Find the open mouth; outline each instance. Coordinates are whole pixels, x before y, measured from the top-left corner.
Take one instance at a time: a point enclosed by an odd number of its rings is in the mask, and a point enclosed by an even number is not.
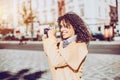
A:
[[[67,34],[68,32],[67,31],[63,31],[62,34],[63,36]]]

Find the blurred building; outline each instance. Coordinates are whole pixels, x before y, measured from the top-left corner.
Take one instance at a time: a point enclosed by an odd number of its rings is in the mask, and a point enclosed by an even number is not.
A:
[[[46,0],[42,3],[41,2],[39,8],[40,13],[39,18],[40,16],[40,21],[43,23],[47,24],[56,21],[57,17],[61,16],[62,15],[67,12],[73,11],[83,18],[88,26],[88,27],[90,30],[92,34],[100,34],[104,37],[106,34],[105,30],[106,26],[111,26],[111,24],[114,25],[110,29],[107,33],[109,34],[107,34],[107,35],[111,34],[110,35],[114,36],[113,31],[114,27],[117,26],[118,26],[117,21],[116,21],[113,19],[114,18],[117,19],[116,8],[117,7],[116,2],[118,0],[51,0],[51,2],[50,2]],[[111,7],[114,7],[114,10],[111,10]],[[111,13],[113,16],[113,18],[110,16]],[[52,4],[54,5],[51,5]],[[111,32],[109,33],[108,32]]]
[[[28,21],[27,19],[28,26],[30,27],[26,27],[27,29],[27,33],[30,34],[33,32],[35,32],[32,34],[36,35],[38,30],[40,29],[39,27],[43,25],[44,25],[50,24],[49,25],[53,24],[51,25],[55,24],[56,20],[58,16],[58,7],[57,0],[50,0],[52,1],[46,0],[21,0],[17,1],[19,0],[14,0],[14,14],[15,12],[14,16],[15,14],[14,19],[14,24],[18,27],[22,25],[23,26],[27,26],[25,25],[24,24],[25,21],[23,20],[23,16],[26,16],[26,18],[31,15],[32,16],[28,19],[32,19],[30,18],[34,17],[34,20],[30,21],[32,20]],[[24,30],[22,29],[20,28],[20,30]]]
[[[28,15],[31,11],[29,10],[30,6],[30,5],[29,1],[31,1],[31,8],[33,15],[35,15],[36,16],[35,21],[33,27],[37,32],[37,28],[39,29],[40,26],[45,25],[47,24],[52,25],[56,24],[57,18],[67,12],[73,11],[83,18],[91,32],[91,33],[96,34],[96,33],[100,34],[105,35],[105,28],[106,26],[110,26],[111,22],[113,24],[115,31],[119,32],[120,34],[120,15],[118,15],[118,21],[114,21],[117,17],[115,18],[113,15],[113,19],[111,15],[115,14],[114,13],[115,8],[116,9],[118,10],[118,14],[120,14],[120,0],[11,0],[13,1],[12,9],[13,7],[12,13],[13,11],[13,23],[14,27],[19,27],[19,20],[22,20],[20,13],[23,13],[23,10],[22,10],[25,5],[28,10],[27,13]],[[117,4],[116,6],[116,1],[118,1]],[[39,24],[36,22],[39,21]],[[31,29],[33,28],[28,27]],[[26,25],[21,25],[24,26]]]
[[[41,24],[51,24],[55,22],[56,22],[56,20],[58,16],[58,6],[57,1],[59,0],[38,0],[39,6],[39,19]]]
[[[66,11],[65,2],[65,0],[58,0],[58,17],[64,15]]]
[[[104,1],[106,0],[99,0],[101,1],[97,0],[66,0],[66,8],[67,6],[66,10],[67,12],[72,11],[74,11],[75,12],[85,20],[90,29],[93,33],[98,32],[98,27],[102,28],[101,29],[101,30],[104,29],[104,25],[109,24],[109,19],[110,21],[109,16],[109,8],[107,4],[108,3]]]
[[[120,0],[118,0],[118,10],[117,8],[118,12],[118,24],[116,28],[116,33],[117,31],[120,36]]]
[[[88,26],[90,30],[93,35],[97,35],[97,34],[102,37],[104,38],[104,36],[109,36],[114,37],[114,29],[116,28],[120,28],[118,27],[119,25],[118,19],[119,19],[120,19],[120,18],[118,18],[119,10],[118,12],[116,11],[120,9],[116,9],[119,8],[120,8],[119,5],[119,1],[117,0],[65,0],[65,4],[66,12],[74,11],[75,12],[81,17],[82,17]]]
[[[9,28],[13,27],[13,20],[14,22],[13,15],[13,10],[14,12],[13,7],[13,3],[12,5],[13,1],[13,0],[10,1],[6,0],[1,0],[0,3],[0,27],[5,27],[5,28],[9,27]]]

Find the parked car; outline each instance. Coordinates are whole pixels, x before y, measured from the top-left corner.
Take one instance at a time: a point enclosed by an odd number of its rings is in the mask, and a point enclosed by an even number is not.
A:
[[[101,40],[105,40],[104,35],[101,33],[94,33],[93,35],[92,33],[93,40],[97,40],[95,39]]]

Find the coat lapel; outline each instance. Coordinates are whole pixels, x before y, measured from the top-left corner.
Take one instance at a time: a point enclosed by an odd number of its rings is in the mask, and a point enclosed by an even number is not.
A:
[[[75,71],[77,71],[82,61],[86,56],[88,52],[87,49],[86,44],[84,43],[76,43],[75,41],[71,43],[65,48],[62,48],[62,45],[60,45],[60,51],[62,52],[60,52],[63,57],[69,66]]]

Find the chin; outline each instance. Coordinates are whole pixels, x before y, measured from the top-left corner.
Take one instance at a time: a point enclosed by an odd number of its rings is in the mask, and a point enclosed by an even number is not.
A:
[[[63,40],[68,39],[68,37],[63,37]]]
[[[66,38],[68,37],[64,37],[63,35],[63,39]]]

